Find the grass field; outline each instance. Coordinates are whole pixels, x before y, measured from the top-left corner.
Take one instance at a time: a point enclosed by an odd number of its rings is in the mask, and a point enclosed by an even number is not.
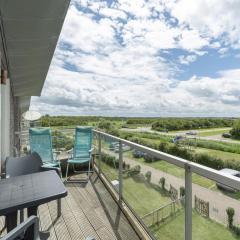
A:
[[[183,130],[173,131],[169,131],[169,133],[179,133],[193,131],[198,131],[196,132],[201,133],[208,132],[213,135],[217,135],[218,133],[216,134],[213,133],[218,132],[219,132],[219,134],[225,132],[230,132],[228,131],[232,129],[229,127],[230,128],[226,127],[224,128],[220,127],[222,128],[203,128],[199,129]]]
[[[240,161],[240,154],[227,152],[216,150],[204,148],[196,148],[193,150],[197,153],[205,153],[211,156],[213,156],[221,159],[226,161],[227,160],[233,160]],[[240,146],[239,147],[240,149]]]
[[[143,216],[145,214],[171,201],[167,194],[158,190],[154,189],[149,183],[143,182],[139,176],[134,178],[125,178],[123,184],[123,191],[124,199],[126,200],[139,216]],[[202,217],[193,210],[193,240],[233,240],[240,239],[234,235],[225,227],[209,219]],[[157,239],[172,240],[184,240],[184,210],[181,210],[176,217],[169,218],[169,219],[159,225],[160,226],[151,227],[150,230],[156,237]],[[101,164],[103,172],[113,179],[116,179],[117,175],[115,170],[104,163]]]
[[[222,225],[201,216],[194,211],[193,212],[192,216],[193,224],[193,235],[192,239],[197,240],[231,240],[240,239],[240,238],[230,232],[227,228]],[[171,240],[184,240],[184,213],[182,210],[181,213],[177,215],[177,217],[168,220],[159,226],[152,227],[151,230],[158,239]]]
[[[137,176],[133,177],[124,179],[123,184],[123,196],[125,200],[126,200],[139,216],[142,216],[150,212],[155,209],[160,207],[170,202],[171,201],[168,194],[164,191],[162,191],[159,187],[157,191],[155,188],[151,187],[151,185],[145,181],[143,181],[141,177]]]
[[[124,178],[123,183],[123,196],[125,200],[126,200],[139,216],[143,216],[151,211],[164,205],[170,201],[169,195],[164,191],[163,192],[160,188],[157,190],[151,186],[152,185],[148,183],[140,176],[136,176],[134,177],[130,177]],[[119,179],[118,178],[117,171],[103,162],[101,162],[101,167],[104,174],[111,180]]]
[[[143,158],[133,158],[131,152],[127,152],[129,153],[125,153],[124,155],[126,154],[126,157],[128,157],[147,165],[164,172],[168,173],[172,175],[180,178],[184,178],[185,174],[184,169],[181,168],[169,163],[165,161],[157,161],[150,163],[146,163]],[[192,176],[193,183],[194,183],[207,188],[212,188],[215,184],[215,182],[206,178],[202,177],[199,175],[193,173]]]
[[[218,129],[214,130],[214,129],[210,131],[199,131],[199,132],[198,136],[203,137],[218,135],[222,135],[224,133],[229,133],[229,132],[231,128],[227,129],[216,130]]]

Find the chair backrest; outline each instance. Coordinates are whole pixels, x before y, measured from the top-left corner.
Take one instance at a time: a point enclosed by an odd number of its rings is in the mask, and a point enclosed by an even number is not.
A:
[[[92,146],[92,128],[90,127],[77,127],[75,130],[75,139],[73,155],[74,158],[88,158],[90,155],[89,149],[90,150]]]
[[[52,141],[51,132],[50,128],[30,128],[29,131],[29,137],[30,147],[31,153],[36,152],[39,154],[43,162],[51,162],[54,160],[53,157]]]
[[[40,156],[35,152],[31,154],[23,157],[9,157],[7,158],[5,163],[6,175],[10,177],[24,175],[34,173],[41,171],[42,161]]]

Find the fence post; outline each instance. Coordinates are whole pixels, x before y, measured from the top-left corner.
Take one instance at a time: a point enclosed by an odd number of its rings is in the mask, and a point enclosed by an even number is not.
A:
[[[123,154],[122,143],[123,142],[119,141],[119,166],[118,173],[119,177],[118,175],[119,183],[119,203],[122,204],[122,195],[123,179]]]
[[[101,147],[101,135],[102,134],[98,133],[98,172],[100,175],[101,169],[101,162],[102,158]]]
[[[192,174],[190,164],[189,166],[186,162],[185,167],[185,240],[192,240]]]

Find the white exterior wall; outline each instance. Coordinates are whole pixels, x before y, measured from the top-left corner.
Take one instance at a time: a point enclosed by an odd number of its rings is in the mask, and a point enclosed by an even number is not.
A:
[[[11,109],[10,102],[11,97],[10,82],[8,78],[6,84],[0,84],[1,100],[1,125],[1,142],[0,146],[1,154],[1,164],[0,171],[1,173],[1,168],[7,156],[9,156],[11,152],[10,143],[10,107]]]

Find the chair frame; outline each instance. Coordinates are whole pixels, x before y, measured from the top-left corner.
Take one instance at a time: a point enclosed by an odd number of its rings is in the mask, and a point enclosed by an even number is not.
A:
[[[31,139],[30,135],[31,137],[30,131],[37,130],[37,129],[39,130],[43,129],[41,130],[49,130],[50,150],[51,148],[51,160],[46,162],[45,162],[43,158],[43,167],[48,168],[52,168],[47,166],[45,166],[49,163],[53,163],[55,161],[58,166],[60,170],[60,176],[62,180],[62,172],[60,160],[58,158],[58,153],[60,153],[56,151],[54,152],[53,146],[52,148],[52,140],[51,129],[49,128],[42,127],[40,128],[30,128],[29,131],[29,137],[30,149],[31,153],[36,152],[36,151],[34,148],[32,151],[31,143]],[[55,153],[56,153],[56,157],[54,159],[54,153]],[[39,155],[41,156],[40,153]]]
[[[88,170],[80,171],[75,170],[75,164],[81,165],[79,164],[85,164],[83,163],[71,163],[67,162],[66,174],[66,178],[65,182],[72,183],[80,183],[87,182],[89,181],[89,177],[90,173],[93,173],[93,170],[91,170],[91,165],[93,162],[93,157],[92,153],[94,149],[93,146],[89,151],[90,159],[89,157],[88,166]],[[69,165],[72,164],[73,166],[73,172],[76,173],[87,173],[87,177],[84,179],[70,179],[72,178],[68,177]],[[71,155],[70,156],[68,159],[68,161],[73,158],[74,158],[75,153],[74,148],[70,150],[67,152]],[[75,147],[77,143],[76,142],[77,134],[75,134],[75,143],[74,147]],[[79,129],[83,128],[84,129],[83,127],[77,127],[75,130],[75,132]],[[92,145],[92,142],[91,143]]]
[[[28,228],[33,225],[34,227],[34,234],[33,239],[36,240],[40,240],[39,225],[39,220],[37,216],[32,216],[27,219],[27,220],[23,222],[11,231],[8,233],[2,238],[0,239],[5,240],[13,240],[18,238],[16,237],[21,237]]]

